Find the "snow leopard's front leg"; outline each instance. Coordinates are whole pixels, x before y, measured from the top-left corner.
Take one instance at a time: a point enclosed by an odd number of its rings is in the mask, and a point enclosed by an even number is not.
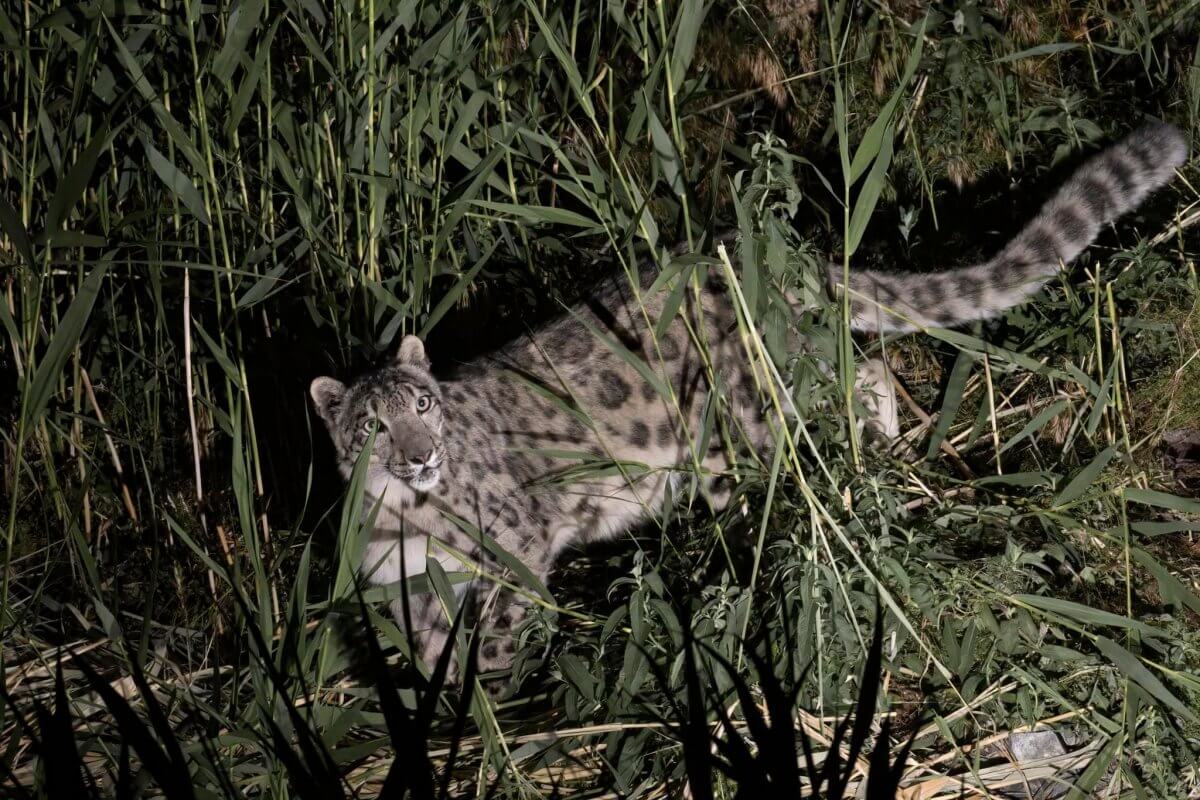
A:
[[[496,580],[492,580],[485,576],[477,579],[475,583],[477,617],[475,634],[479,639],[477,662],[479,674],[510,670],[516,656],[519,631],[530,607],[530,599],[537,591],[534,587],[524,586],[520,576],[491,557],[484,557],[485,567]],[[553,560],[547,536],[538,530],[519,531],[505,530],[496,539],[496,543],[510,554],[519,558],[532,575],[544,583],[548,579]],[[490,694],[498,697],[509,688],[510,680],[506,677],[500,680],[491,680],[485,685]]]
[[[480,672],[485,673],[509,669],[512,665],[517,650],[517,635],[529,609],[529,601],[526,596],[502,586],[480,587],[480,616],[477,626],[477,634],[480,638],[478,662]]]
[[[432,675],[444,650],[453,646],[450,620],[440,599],[434,591],[408,595],[408,616],[406,617],[403,598],[393,599],[390,604],[391,613],[402,633],[408,634],[414,660],[420,660]],[[447,684],[456,683],[458,675],[457,654],[452,653],[446,680]],[[411,618],[411,628],[407,627]]]

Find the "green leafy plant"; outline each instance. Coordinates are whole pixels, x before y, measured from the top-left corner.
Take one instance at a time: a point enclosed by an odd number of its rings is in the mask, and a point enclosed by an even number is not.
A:
[[[844,711],[859,701],[849,736],[876,716],[860,746],[896,757],[912,742],[899,786],[928,798],[1019,791],[1029,772],[1087,794],[1170,796],[1195,778],[1199,507],[1157,455],[1162,431],[1195,423],[1196,160],[1164,194],[1115,229],[1035,301],[991,325],[870,342],[853,339],[815,277],[826,253],[845,263],[935,270],[995,249],[1066,169],[1143,116],[1165,117],[1197,133],[1200,86],[1196,2],[712,3],[596,3],[247,0],[62,4],[32,1],[0,8],[0,347],[4,532],[0,606],[0,782],[14,796],[379,796],[585,796],[656,797],[689,781],[722,797],[808,774],[802,742],[787,773],[785,737],[803,730],[848,787]],[[316,374],[351,375],[389,353],[404,333],[419,332],[443,369],[570,307],[600,274],[654,269],[677,298],[711,273],[737,293],[746,355],[763,369],[763,404],[781,411],[779,447],[731,466],[735,502],[713,515],[685,480],[680,505],[624,539],[565,560],[523,632],[513,698],[492,704],[476,691],[436,692],[408,665],[406,636],[373,608],[406,587],[353,592],[361,507],[339,480],[307,405],[305,387]],[[849,385],[859,355],[885,354],[904,392],[904,440],[888,451],[859,440]],[[1074,742],[1050,765],[996,752],[1034,728]],[[411,589],[451,596],[457,577],[434,570]],[[863,668],[880,636],[883,691],[873,696]],[[727,421],[716,406],[701,436],[719,435]],[[781,300],[786,289],[809,309],[796,318]]]

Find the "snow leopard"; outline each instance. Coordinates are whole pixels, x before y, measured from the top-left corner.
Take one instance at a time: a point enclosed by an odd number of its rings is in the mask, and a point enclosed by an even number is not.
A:
[[[568,313],[467,365],[454,380],[435,379],[422,339],[405,335],[392,361],[346,385],[333,377],[316,378],[310,394],[334,444],[340,470],[347,479],[369,441],[362,514],[375,516],[360,568],[369,583],[392,584],[424,573],[431,558],[450,570],[476,573],[457,599],[476,607],[481,671],[505,670],[516,653],[515,632],[538,593],[528,582],[544,582],[563,550],[616,536],[655,513],[678,492],[680,474],[697,475],[701,492],[717,510],[728,501],[733,460],[746,456],[763,458],[777,440],[778,419],[759,391],[768,377],[748,354],[737,293],[720,280],[702,281],[674,293],[668,276],[649,272],[635,280],[616,274]],[[1177,128],[1155,121],[1084,162],[1007,245],[987,261],[927,275],[853,269],[846,284],[842,264],[829,264],[822,287],[848,306],[853,330],[899,334],[993,318],[1028,299],[1094,241],[1101,230],[1169,181],[1187,157],[1187,143]],[[431,592],[393,601],[390,610],[417,647],[415,657],[432,666],[451,634],[449,609]],[[880,434],[893,437],[898,429],[894,396],[883,366],[876,360],[858,368],[858,388]],[[722,408],[727,427],[711,425],[714,404]]]

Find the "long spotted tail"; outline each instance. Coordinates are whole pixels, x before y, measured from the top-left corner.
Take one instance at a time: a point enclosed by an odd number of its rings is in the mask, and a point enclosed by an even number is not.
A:
[[[850,272],[852,328],[869,331],[907,332],[926,327],[947,327],[992,317],[1030,298],[1041,286],[1093,242],[1102,227],[1137,207],[1151,193],[1168,182],[1187,157],[1187,143],[1179,129],[1159,121],[1142,127],[1082,165],[1041,209],[1035,218],[995,256],[984,263],[931,274],[890,274],[867,270]],[[829,265],[829,284],[840,289],[843,275],[840,265]]]

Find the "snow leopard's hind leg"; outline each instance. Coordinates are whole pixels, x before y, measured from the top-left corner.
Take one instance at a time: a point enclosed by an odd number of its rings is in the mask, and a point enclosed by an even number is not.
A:
[[[860,435],[864,427],[880,438],[884,442],[889,444],[898,438],[900,433],[897,397],[889,368],[881,358],[871,358],[856,369],[855,393],[869,414],[867,419],[859,421]]]

